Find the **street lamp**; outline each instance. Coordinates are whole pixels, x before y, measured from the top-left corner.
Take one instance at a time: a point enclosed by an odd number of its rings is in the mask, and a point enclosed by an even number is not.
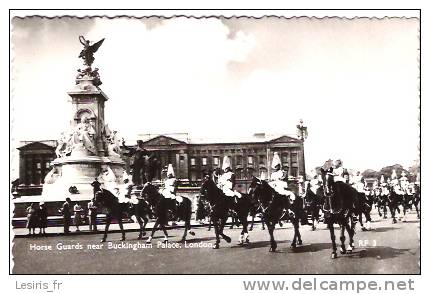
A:
[[[302,163],[303,167],[304,180],[306,180],[306,171],[305,167],[304,150],[304,141],[307,139],[308,135],[307,127],[303,124],[303,120],[301,118],[298,125],[296,125],[297,129],[297,135],[299,139],[300,140],[302,141],[301,156],[302,160],[301,165]]]
[[[299,122],[300,123],[296,126],[297,128],[297,135],[300,140],[305,141],[308,136],[308,134],[307,127],[303,124],[303,120],[301,118]]]

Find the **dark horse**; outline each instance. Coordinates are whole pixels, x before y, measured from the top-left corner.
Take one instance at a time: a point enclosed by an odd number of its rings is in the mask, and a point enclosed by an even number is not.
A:
[[[416,184],[414,186],[413,200],[412,201],[415,208],[417,212],[417,217],[419,220],[421,216],[420,213],[420,203],[421,193],[420,186]]]
[[[323,181],[323,186],[317,189],[317,195],[324,197],[324,202],[323,209],[325,221],[329,229],[332,243],[332,251],[331,255],[332,259],[337,258],[337,254],[336,237],[334,231],[334,223],[337,223],[341,229],[340,242],[341,240],[341,254],[351,253],[354,247],[354,231],[352,221],[352,214],[358,207],[358,194],[356,190],[349,185],[343,182],[334,183],[339,187],[339,193],[327,192],[327,183],[333,179],[333,175],[329,173],[325,170],[321,169]],[[349,236],[349,244],[348,248],[345,248],[345,228]]]
[[[315,220],[319,221],[320,215],[320,211],[322,208],[324,203],[324,199],[323,195],[318,195],[313,192],[310,186],[310,184],[308,184],[306,190],[305,197],[304,197],[307,214],[311,215],[312,227],[312,231],[316,230],[315,224]]]
[[[101,191],[96,192],[95,198],[95,202],[97,206],[105,207],[107,209],[105,229],[103,237],[101,242],[105,242],[108,234],[109,227],[113,218],[117,220],[122,234],[121,240],[125,240],[125,232],[123,228],[123,223],[122,221],[123,217],[130,217],[133,215],[135,216],[140,227],[138,239],[142,239],[145,234],[145,228],[148,221],[149,207],[147,203],[141,199],[138,198],[138,202],[136,204],[128,203],[119,203],[118,198],[109,191],[104,189],[99,190]]]
[[[299,230],[299,217],[298,219],[299,211],[295,212],[296,209],[303,208],[294,204],[288,196],[281,195],[274,190],[265,180],[261,180],[255,177],[254,176],[250,186],[250,195],[254,200],[259,202],[262,210],[262,214],[270,236],[270,247],[269,251],[272,252],[276,251],[277,247],[277,243],[274,238],[274,232],[275,226],[282,218],[286,213],[290,212],[289,218],[294,228],[294,237],[291,246],[293,248],[302,244],[301,236]]]
[[[396,193],[396,192],[393,186],[389,186],[388,191],[389,189],[388,201],[388,205],[390,212],[392,220],[392,224],[397,223],[396,214],[396,210],[400,215],[400,210],[399,206],[402,202],[403,200],[403,196]]]
[[[358,202],[358,206],[355,211],[358,216],[358,220],[361,226],[362,231],[366,231],[371,230],[370,224],[372,220],[370,215],[374,201],[372,196],[369,191],[368,193],[364,192],[358,192],[357,190]],[[363,224],[363,220],[362,216],[364,215],[366,223],[366,225]]]
[[[190,225],[192,210],[192,204],[190,199],[183,197],[183,200],[176,209],[172,206],[176,204],[176,200],[172,199],[168,199],[162,196],[159,192],[157,187],[153,185],[149,182],[148,182],[143,185],[141,193],[142,198],[148,201],[149,204],[153,209],[156,219],[150,236],[147,241],[147,243],[150,243],[159,225],[165,236],[164,242],[167,242],[168,235],[165,226],[169,219],[169,211],[173,213],[173,217],[176,221],[176,219],[183,220],[185,223],[184,229],[184,233],[182,237],[181,242],[185,242],[188,232],[191,235],[196,235],[191,230],[191,223]]]
[[[205,200],[209,202],[210,210],[210,214],[209,212],[210,219],[214,226],[216,238],[216,242],[213,249],[218,249],[220,242],[220,235],[227,243],[231,243],[231,238],[224,234],[223,230],[229,215],[229,206],[230,208],[229,200],[217,186],[213,180],[209,177],[205,177],[200,190],[200,193]]]

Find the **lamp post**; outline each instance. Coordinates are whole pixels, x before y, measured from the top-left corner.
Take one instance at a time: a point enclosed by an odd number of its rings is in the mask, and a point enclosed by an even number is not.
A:
[[[295,127],[297,127],[297,135],[299,139],[302,143],[301,154],[303,169],[304,176],[304,180],[306,180],[306,171],[305,167],[304,150],[304,141],[307,139],[308,135],[307,126],[305,126],[302,119],[300,119],[299,124]]]

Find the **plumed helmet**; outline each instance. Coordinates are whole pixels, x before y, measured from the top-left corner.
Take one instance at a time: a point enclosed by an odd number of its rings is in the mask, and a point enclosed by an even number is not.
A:
[[[223,160],[222,169],[225,170],[228,168],[231,168],[230,158],[228,156],[224,156]]]
[[[397,174],[395,169],[392,170],[391,179],[396,179],[397,178]]]
[[[274,152],[273,158],[272,160],[272,164],[271,166],[274,170],[277,166],[281,166],[281,161],[279,156],[277,152]]]
[[[167,170],[167,176],[171,175],[172,176],[174,177],[175,176],[174,171],[172,164],[169,164]]]

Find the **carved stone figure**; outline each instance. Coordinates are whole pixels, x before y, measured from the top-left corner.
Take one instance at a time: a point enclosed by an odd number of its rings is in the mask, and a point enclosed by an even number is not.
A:
[[[96,154],[95,139],[95,135],[96,133],[94,128],[90,123],[86,117],[82,117],[81,122],[77,125],[75,129],[74,128],[73,139],[74,149],[77,148],[81,148],[83,147],[88,151],[93,154]]]
[[[60,175],[60,173],[58,167],[54,166],[47,174],[44,179],[44,183],[47,184],[53,184],[57,179]]]
[[[60,139],[58,140],[58,144],[56,148],[55,152],[58,158],[66,156],[70,154],[72,150],[73,146],[72,138],[71,134],[67,134],[64,132],[62,132],[61,135]]]

